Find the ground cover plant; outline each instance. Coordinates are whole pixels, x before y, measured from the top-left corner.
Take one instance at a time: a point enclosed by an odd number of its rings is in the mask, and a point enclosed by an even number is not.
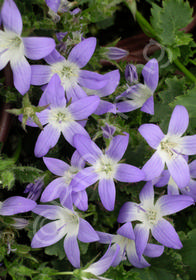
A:
[[[2,0],[0,4],[0,185],[0,279],[26,280],[81,279],[146,280],[150,279],[191,280],[196,278],[196,213],[195,209],[196,193],[196,112],[195,5],[191,1],[177,0],[150,1],[120,0],[85,0],[77,1],[55,0],[35,0],[25,1]]]

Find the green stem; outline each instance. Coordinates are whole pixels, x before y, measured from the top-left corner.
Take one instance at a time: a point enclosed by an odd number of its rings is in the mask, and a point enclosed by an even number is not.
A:
[[[174,62],[179,69],[194,83],[196,83],[196,78],[183,64],[177,59],[175,59]]]
[[[141,27],[144,32],[148,34],[146,35],[150,35],[154,38],[157,39],[157,37],[156,33],[152,27],[149,23],[142,15],[139,11],[136,11],[136,15],[135,16],[137,21]]]
[[[52,276],[53,275],[73,275],[73,272],[59,272],[55,273],[52,273],[48,274]]]

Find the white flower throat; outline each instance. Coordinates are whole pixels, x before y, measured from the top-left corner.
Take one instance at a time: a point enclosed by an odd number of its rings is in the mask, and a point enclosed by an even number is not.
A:
[[[79,72],[80,70],[78,66],[74,63],[71,62],[67,60],[63,60],[62,62],[59,62],[52,64],[51,68],[52,74],[51,76],[56,73],[58,74],[61,80],[62,86],[63,86],[65,90],[69,90],[70,88],[75,86],[77,84],[79,76]]]
[[[176,136],[170,136],[166,135],[160,143],[157,149],[160,155],[164,160],[173,159],[178,155],[177,152],[177,151],[179,144],[180,137]]]
[[[135,106],[142,107],[143,105],[147,100],[149,98],[153,95],[153,92],[145,85],[139,84],[138,83],[137,88],[135,92],[131,92],[129,97],[130,99],[131,97],[131,104],[132,102]]]
[[[102,155],[96,162],[94,166],[94,169],[96,173],[100,176],[100,179],[112,179],[114,177],[116,170],[117,163],[109,157],[106,155]]]
[[[57,108],[51,108],[49,115],[48,122],[54,126],[55,128],[59,128],[60,130],[70,125],[70,123],[74,121],[74,120],[71,113],[69,112],[68,108],[64,107],[61,107]]]
[[[0,31],[0,52],[6,51],[7,52],[7,56],[11,59],[9,60],[16,60],[20,58],[22,57],[20,56],[24,56],[24,45],[21,37],[17,34],[11,31],[5,30],[7,31]]]

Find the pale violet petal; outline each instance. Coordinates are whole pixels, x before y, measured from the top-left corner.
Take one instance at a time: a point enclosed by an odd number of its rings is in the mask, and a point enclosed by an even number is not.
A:
[[[171,117],[169,124],[168,133],[170,135],[176,135],[181,136],[186,130],[188,126],[189,122],[189,117],[187,109],[183,106],[181,105],[177,105],[174,109],[172,114]]]

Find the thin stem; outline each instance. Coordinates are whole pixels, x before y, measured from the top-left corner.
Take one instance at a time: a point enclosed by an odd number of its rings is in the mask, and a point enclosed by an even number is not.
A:
[[[183,64],[177,59],[175,59],[174,62],[179,69],[194,83],[196,83],[196,78]]]
[[[56,273],[51,273],[48,275],[73,275],[73,272],[58,272]]]

